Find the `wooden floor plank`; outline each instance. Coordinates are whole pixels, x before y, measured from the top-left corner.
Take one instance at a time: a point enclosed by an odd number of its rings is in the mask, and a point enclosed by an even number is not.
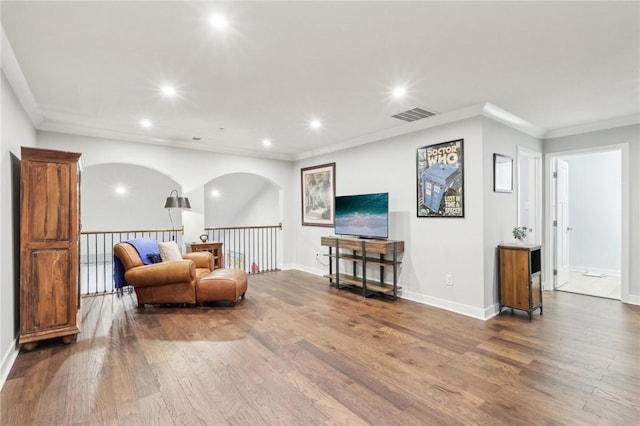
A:
[[[82,331],[77,342],[66,346],[57,341],[42,342],[35,351],[20,353],[0,394],[0,425],[181,425],[185,424],[246,425],[298,424],[311,425],[383,425],[640,424],[640,308],[615,301],[559,292],[544,292],[544,315],[504,315],[482,321],[405,300],[385,301],[334,288],[324,279],[297,270],[251,275],[246,298],[234,307],[227,305],[200,307],[138,306],[134,294],[87,297],[82,300]]]

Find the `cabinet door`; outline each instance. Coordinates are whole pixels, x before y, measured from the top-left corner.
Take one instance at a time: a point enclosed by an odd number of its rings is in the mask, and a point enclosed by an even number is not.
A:
[[[72,220],[77,220],[72,209],[74,207],[75,195],[71,188],[75,181],[71,164],[59,163],[50,163],[38,161],[30,161],[24,169],[23,184],[22,239],[28,243],[42,243],[60,241],[71,242],[75,230],[72,227]]]
[[[75,323],[75,304],[70,303],[75,301],[75,295],[69,281],[71,275],[69,249],[44,249],[31,251],[30,271],[25,271],[30,284],[25,286],[22,293],[23,299],[22,306],[29,307],[22,312],[23,318],[22,329],[23,333],[31,333],[69,325]]]
[[[500,278],[501,300],[501,305],[522,309],[529,309],[529,260],[528,251],[522,250],[500,249]]]

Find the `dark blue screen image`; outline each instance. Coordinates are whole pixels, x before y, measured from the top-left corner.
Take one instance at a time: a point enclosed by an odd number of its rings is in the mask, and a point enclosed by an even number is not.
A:
[[[378,193],[374,194],[367,194],[344,196],[337,196],[335,199],[335,233],[341,235],[350,235],[371,238],[387,238],[388,234],[388,193]]]

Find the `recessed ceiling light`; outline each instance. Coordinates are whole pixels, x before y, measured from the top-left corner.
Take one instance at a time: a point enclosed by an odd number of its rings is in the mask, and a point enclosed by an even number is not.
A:
[[[321,121],[316,119],[315,119],[310,122],[311,129],[319,129],[322,125]]]
[[[265,140],[264,138],[262,142],[265,147],[271,146],[272,143],[270,139],[266,138]]]
[[[166,85],[168,86],[163,86],[161,89],[162,94],[165,96],[170,97],[175,96],[176,92],[176,90],[171,86]]]
[[[406,89],[403,87],[398,87],[394,89],[392,93],[395,98],[400,98],[405,96],[406,94]]]
[[[127,188],[123,185],[120,185],[115,188],[115,192],[120,195],[122,195],[126,193],[127,192]]]
[[[212,27],[218,30],[225,30],[228,26],[229,25],[228,21],[224,16],[220,15],[215,15],[210,18],[209,22]]]
[[[220,195],[220,191],[216,189],[215,189],[211,191],[211,196],[215,198],[218,198]]]
[[[153,126],[152,125],[151,121],[147,119],[144,119],[140,121],[140,125],[145,128],[149,128]]]

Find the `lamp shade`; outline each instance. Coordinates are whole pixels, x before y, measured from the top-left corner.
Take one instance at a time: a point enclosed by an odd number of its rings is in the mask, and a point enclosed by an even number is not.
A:
[[[178,207],[181,208],[190,209],[191,207],[188,197],[178,197]]]
[[[167,196],[164,206],[164,208],[176,208],[178,207],[179,197],[175,196],[169,196],[168,198]]]
[[[178,192],[174,189],[166,199],[164,204],[164,208],[181,208],[190,209],[191,207],[188,197],[182,197],[178,196]]]

